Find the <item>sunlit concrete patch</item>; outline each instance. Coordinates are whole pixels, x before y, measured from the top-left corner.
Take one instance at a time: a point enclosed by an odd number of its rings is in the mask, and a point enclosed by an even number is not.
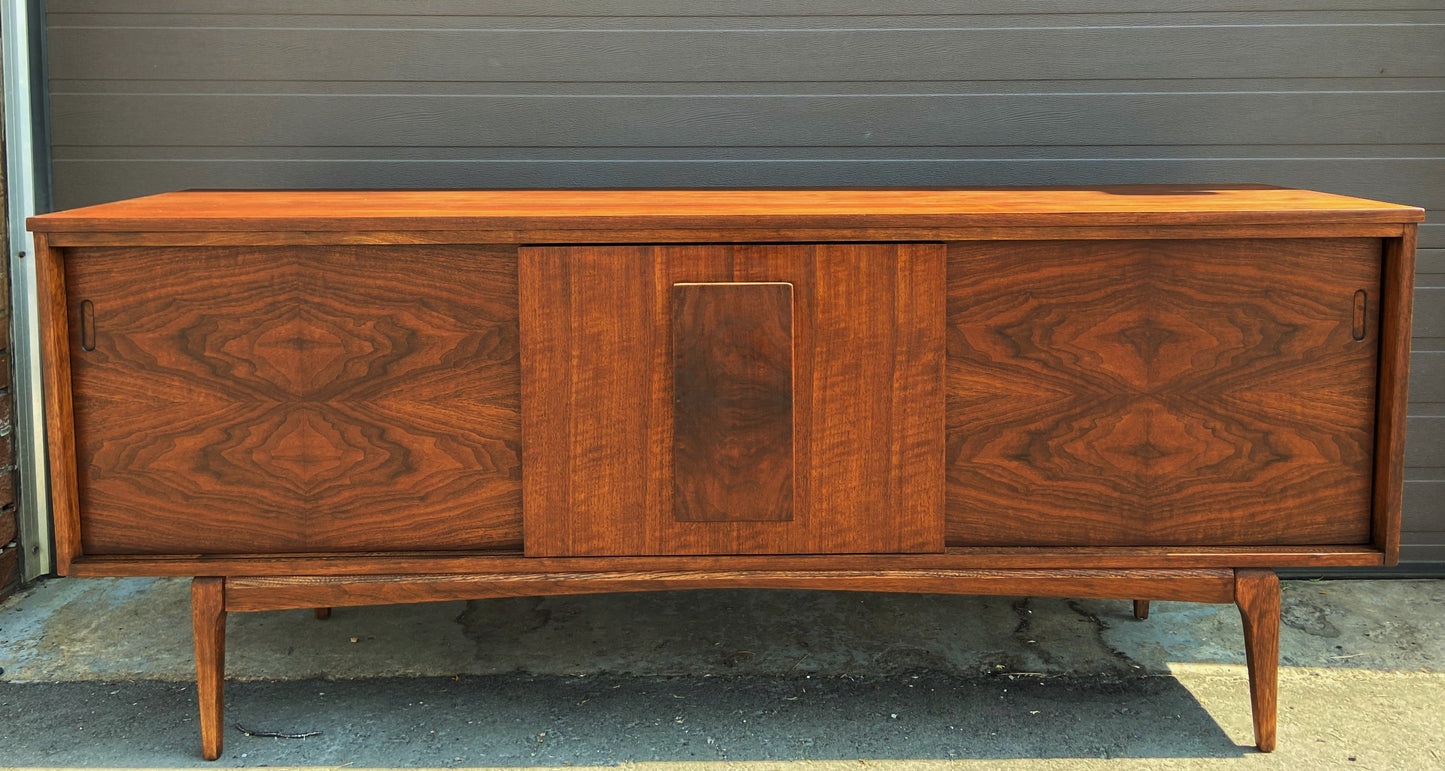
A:
[[[112,678],[174,672],[178,661],[190,661],[191,651],[188,586],[185,581],[140,578],[134,579],[73,579],[41,581],[0,606],[0,664],[6,680],[29,681]]]
[[[1325,667],[1281,667],[1279,674],[1278,730],[1280,747],[1274,754],[1252,756],[1250,766],[1291,769],[1304,768],[1412,769],[1445,768],[1445,731],[1440,731],[1441,704],[1445,702],[1445,672],[1365,668],[1334,665]],[[1170,665],[1173,680],[1186,689],[1232,740],[1243,745],[1253,741],[1246,667],[1242,665],[1189,662]]]
[[[1285,667],[1310,667],[1445,672],[1445,580],[1394,580],[1390,581],[1286,581],[1282,583],[1281,665]],[[1244,664],[1241,621],[1232,606],[1155,602],[1147,622],[1110,624],[1103,636],[1106,645],[1123,652],[1147,671],[1175,671],[1175,665],[1188,662]]]

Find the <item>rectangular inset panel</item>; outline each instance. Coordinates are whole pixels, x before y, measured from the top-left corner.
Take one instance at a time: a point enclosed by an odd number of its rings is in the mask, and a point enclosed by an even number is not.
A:
[[[951,244],[948,259],[948,537],[951,545],[1052,546],[1362,544],[1370,541],[1382,246],[1378,239],[1193,240],[1187,241],[996,242]]]
[[[793,330],[792,285],[778,282],[682,284],[672,286],[674,406],[674,515],[679,522],[787,521],[793,519]]]

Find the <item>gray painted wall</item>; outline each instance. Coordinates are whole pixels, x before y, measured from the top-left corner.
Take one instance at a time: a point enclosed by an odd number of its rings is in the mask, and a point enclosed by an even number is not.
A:
[[[1445,4],[1437,0],[1225,0],[1214,2],[983,0],[491,0],[50,0],[47,23],[55,207],[63,208],[186,187],[431,187],[1086,184],[1156,182],[1263,182],[1415,204],[1433,211],[1422,229],[1402,558],[1445,562],[1445,96]]]

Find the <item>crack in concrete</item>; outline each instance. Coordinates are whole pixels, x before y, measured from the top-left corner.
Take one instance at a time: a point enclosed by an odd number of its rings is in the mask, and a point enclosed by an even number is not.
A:
[[[1105,634],[1110,628],[1106,621],[1096,614],[1089,611],[1077,600],[1068,600],[1066,604],[1071,611],[1090,622],[1094,641],[1104,651],[1115,659],[1122,667],[1125,673],[1140,669],[1140,664],[1125,652],[1110,644],[1105,638]]]
[[[1026,597],[1018,599],[1011,604],[1011,609],[1019,621],[1011,633],[1012,639],[1019,645],[1019,649],[1026,651],[1036,657],[1049,668],[1055,668],[1058,662],[1057,657],[1044,645],[1038,643],[1034,626],[1034,614],[1031,606],[1033,598]]]

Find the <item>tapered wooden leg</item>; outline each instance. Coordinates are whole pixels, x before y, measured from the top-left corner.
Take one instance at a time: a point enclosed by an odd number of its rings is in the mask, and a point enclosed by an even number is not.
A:
[[[314,610],[314,616],[316,620],[326,620],[330,618],[332,609],[331,607],[316,607]]]
[[[1133,600],[1133,613],[1135,618],[1139,620],[1146,620],[1149,616],[1150,601],[1146,600]]]
[[[1236,573],[1236,601],[1243,621],[1244,635],[1256,744],[1260,752],[1272,752],[1276,745],[1277,703],[1280,615],[1280,585],[1275,572],[1267,569],[1238,569]]]
[[[216,577],[196,577],[192,584],[192,608],[203,759],[216,760],[221,754],[223,743],[223,691],[226,612],[224,606],[224,579]]]

